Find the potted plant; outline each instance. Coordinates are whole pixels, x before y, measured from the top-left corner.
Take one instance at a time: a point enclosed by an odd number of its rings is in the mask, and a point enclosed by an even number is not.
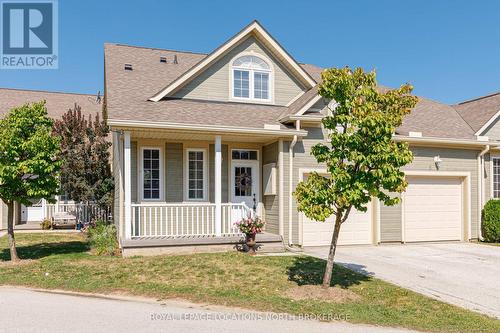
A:
[[[256,216],[252,217],[253,216],[248,216],[247,218],[243,218],[242,220],[235,223],[235,224],[244,235],[245,233],[245,243],[248,247],[248,251],[251,255],[255,254],[255,247],[256,243],[255,241],[255,237],[257,233],[261,233],[264,226],[265,222]]]

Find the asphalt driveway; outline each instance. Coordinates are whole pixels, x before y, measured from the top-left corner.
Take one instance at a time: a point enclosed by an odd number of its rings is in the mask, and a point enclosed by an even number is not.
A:
[[[354,270],[362,272],[443,301],[496,317],[500,319],[500,247],[468,243],[419,243],[421,244],[366,246],[346,246],[337,248],[336,262]],[[305,248],[306,254],[325,259],[329,249],[324,247]]]

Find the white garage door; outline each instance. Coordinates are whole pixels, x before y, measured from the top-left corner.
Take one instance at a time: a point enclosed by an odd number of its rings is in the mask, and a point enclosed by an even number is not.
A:
[[[356,210],[351,211],[348,219],[342,224],[338,241],[339,245],[372,244],[372,219],[371,204],[368,204],[368,208],[367,212],[360,212]],[[319,246],[330,245],[334,227],[334,222],[335,216],[332,216],[324,222],[319,222],[310,220],[303,214],[301,214],[303,225],[303,246]],[[304,180],[306,180],[308,176],[304,175]]]
[[[409,185],[403,197],[404,212],[405,240],[408,242],[429,241],[460,240],[462,233],[463,202],[462,193],[462,180],[458,178],[424,177],[408,177]]]

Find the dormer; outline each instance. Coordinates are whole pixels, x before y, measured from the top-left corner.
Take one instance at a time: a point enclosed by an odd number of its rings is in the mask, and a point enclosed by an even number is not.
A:
[[[274,79],[271,61],[256,53],[252,52],[240,54],[232,61],[230,66],[231,98],[236,101],[254,101],[258,103],[267,102],[272,102],[274,95]]]
[[[245,28],[159,92],[149,99],[155,102],[169,98],[203,100],[226,102],[278,105],[283,106],[288,105],[317,84],[314,80],[268,33],[259,23],[255,21]]]

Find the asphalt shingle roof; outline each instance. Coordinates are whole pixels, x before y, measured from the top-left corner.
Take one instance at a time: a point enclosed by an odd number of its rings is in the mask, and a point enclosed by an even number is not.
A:
[[[468,101],[465,101],[453,106],[461,116],[473,129],[476,132],[484,126],[500,109],[500,93],[496,93]]]
[[[83,114],[87,115],[92,114],[92,115],[101,114],[102,104],[96,103],[96,96],[92,95],[82,94],[28,90],[13,89],[5,88],[0,88],[0,118],[5,116],[11,109],[29,103],[38,102],[42,100],[46,100],[46,104],[48,115],[52,118],[56,119],[59,118],[70,109],[74,107],[75,103],[81,106]]]
[[[204,58],[206,54],[128,46],[117,44],[105,44],[106,93],[109,119],[120,120],[135,120],[193,124],[216,125],[263,128],[263,124],[280,124],[279,119],[287,115],[294,114],[316,95],[317,86],[308,91],[288,107],[226,102],[217,102],[197,100],[164,100],[157,102],[147,101],[151,96],[180,76]],[[409,131],[420,132],[426,137],[474,139],[474,131],[453,106],[426,99],[421,97],[419,103],[397,131],[399,135],[408,135]],[[316,81],[320,83],[322,68],[304,63],[302,66]],[[132,64],[133,71],[124,70],[124,64]],[[159,62],[160,55],[167,58],[167,64]],[[171,62],[176,54],[178,65]]]

